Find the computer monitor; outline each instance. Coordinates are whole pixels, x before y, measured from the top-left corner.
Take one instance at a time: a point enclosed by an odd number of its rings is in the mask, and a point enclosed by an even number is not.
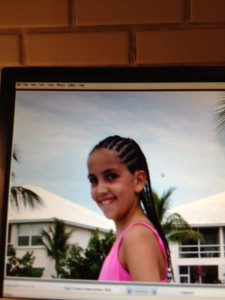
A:
[[[224,125],[225,67],[94,67],[22,67],[3,69],[1,78],[0,111],[0,141],[1,145],[0,164],[1,237],[0,258],[1,271],[0,278],[2,298],[69,299],[187,299],[220,299],[224,295],[225,269],[225,221],[224,217],[225,139]],[[168,270],[168,284],[132,282],[98,282],[96,272],[91,272],[91,259],[87,260],[89,269],[84,272],[83,257],[91,239],[111,238],[115,231],[113,222],[105,218],[90,196],[90,185],[87,178],[87,158],[94,145],[103,138],[115,134],[133,138],[139,143],[145,153],[149,165],[153,191],[162,198],[167,191],[171,192],[167,216],[179,212],[196,231],[204,235],[204,241],[188,241],[170,244],[173,270]],[[74,252],[69,252],[60,265],[60,269],[56,269],[55,257],[47,252],[47,248],[42,242],[45,233],[50,236],[55,225],[62,224],[66,232],[71,232],[66,244]]]

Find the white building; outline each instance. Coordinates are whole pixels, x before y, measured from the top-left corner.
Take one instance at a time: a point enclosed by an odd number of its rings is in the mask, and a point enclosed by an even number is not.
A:
[[[38,187],[28,186],[27,188],[31,190],[41,197],[43,203],[34,208],[26,207],[22,208],[10,207],[8,214],[8,243],[13,245],[16,251],[16,256],[21,257],[28,251],[33,251],[35,258],[34,267],[41,268],[45,268],[43,277],[50,278],[55,275],[54,266],[54,262],[47,256],[46,251],[43,245],[40,245],[40,234],[43,229],[48,230],[48,225],[53,223],[55,218],[62,220],[67,225],[68,230],[73,229],[73,234],[69,240],[69,244],[77,244],[85,249],[92,233],[97,227],[101,233],[107,232],[111,229],[114,229],[114,225],[112,221],[106,219],[105,217],[74,203]]]
[[[39,242],[40,233],[42,229],[48,229],[48,225],[53,223],[55,218],[64,221],[68,228],[68,230],[73,229],[73,233],[68,244],[77,244],[84,248],[86,247],[91,235],[91,232],[97,228],[103,233],[111,229],[115,230],[114,223],[103,216],[65,199],[40,188],[28,186],[28,188],[38,194],[42,199],[42,204],[32,209],[28,207],[18,209],[14,207],[9,209],[9,222],[8,243],[15,247],[17,256],[21,257],[28,251],[34,251],[35,260],[34,267],[45,268],[43,277],[50,278],[55,275],[54,266],[54,262],[47,256],[45,248]],[[170,210],[171,213],[175,212],[180,214],[193,228],[203,233],[205,238],[205,243],[195,242],[189,242],[181,245],[175,244],[170,245],[174,275],[176,283],[183,283],[206,282],[212,280],[211,277],[218,278],[225,283],[225,192],[219,194],[183,205]]]
[[[225,281],[225,192],[224,192],[177,207],[170,211],[171,213],[175,212],[180,214],[191,226],[193,228],[203,233],[205,239],[204,243],[190,241],[184,244],[176,245],[170,245],[172,256],[172,260],[175,277],[176,282],[194,283],[196,282],[205,283],[214,281],[216,278],[221,280],[223,284]]]

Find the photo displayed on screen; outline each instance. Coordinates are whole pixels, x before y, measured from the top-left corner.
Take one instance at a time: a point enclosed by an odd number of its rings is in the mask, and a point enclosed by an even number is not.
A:
[[[100,141],[109,136],[118,135],[133,139],[138,143],[145,154],[150,173],[151,184],[159,218],[169,244],[171,260],[166,276],[167,282],[180,283],[224,283],[225,279],[224,245],[225,235],[224,224],[224,193],[225,163],[224,140],[218,136],[215,121],[219,102],[225,98],[225,91],[199,91],[195,90],[167,91],[106,91],[90,90],[86,91],[66,90],[30,90],[20,89],[16,93],[10,189],[8,215],[7,252],[5,277],[22,277],[47,280],[98,280],[103,261],[108,254],[116,238],[116,227],[114,222],[106,217],[91,196],[91,185],[89,180],[87,163],[91,149]]]

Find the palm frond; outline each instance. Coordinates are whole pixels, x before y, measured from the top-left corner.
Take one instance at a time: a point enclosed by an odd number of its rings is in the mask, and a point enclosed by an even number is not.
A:
[[[42,242],[46,249],[48,256],[49,256],[56,260],[60,257],[67,252],[69,246],[68,244],[68,240],[73,232],[73,230],[69,231],[66,231],[66,225],[63,221],[56,218],[55,217],[53,225],[49,225],[48,230],[42,230],[41,234],[42,236]]]
[[[13,153],[12,157],[13,155],[13,160],[18,163],[19,163],[20,159],[19,161],[19,152],[18,148],[14,145]],[[12,173],[12,178],[15,178],[15,174],[13,170]]]
[[[185,219],[178,213],[175,213],[168,215],[166,220],[164,224],[163,224],[165,227],[166,229],[166,227],[171,228],[169,227],[174,228],[188,228],[190,229],[191,227]]]
[[[12,186],[10,190],[10,202],[12,206],[16,206],[17,208],[22,207],[29,206],[33,208],[38,204],[42,204],[42,200],[41,197],[31,190],[20,186]]]
[[[46,249],[48,256],[53,256],[53,252],[52,249],[54,249],[53,235],[53,231],[50,225],[48,227],[48,231],[45,231],[44,228],[41,232],[42,239],[42,243],[46,248]]]
[[[201,242],[205,240],[202,234],[192,229],[190,225],[188,223],[181,215],[177,213],[173,213],[167,217],[166,221],[163,225],[163,228],[165,233],[168,240],[173,243],[176,242],[183,242],[188,240],[192,240],[196,241],[200,240]]]
[[[224,141],[225,139],[225,95],[223,99],[218,103],[217,108],[215,111],[215,116],[214,121],[215,119],[216,132],[219,139],[219,140]]]
[[[170,202],[172,193],[176,190],[172,187],[164,192],[160,198],[157,193],[153,191],[153,196],[155,203],[156,209],[164,231],[166,237],[168,241],[172,243],[179,242],[184,242],[188,240],[200,241],[203,242],[204,238],[202,234],[192,229],[188,222],[178,213],[169,213]]]
[[[190,240],[196,241],[200,241],[203,242],[204,240],[204,238],[202,234],[198,232],[191,229],[183,229],[181,230],[175,230],[170,232],[167,236],[168,240],[172,243],[179,243],[184,242]]]
[[[157,193],[154,190],[153,193],[153,197],[155,204],[157,213],[158,213],[159,220],[162,222],[165,217],[166,214],[170,206],[170,198],[172,194],[176,189],[177,188],[171,187],[166,192],[165,190],[160,198]]]
[[[19,157],[18,150],[14,144],[13,155],[13,159],[17,162],[19,162]]]

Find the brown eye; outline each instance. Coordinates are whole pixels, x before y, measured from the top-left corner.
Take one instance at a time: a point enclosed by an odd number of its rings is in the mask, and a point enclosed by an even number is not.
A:
[[[116,173],[110,172],[111,173],[107,173],[106,176],[105,176],[108,181],[112,181],[116,179],[118,176]]]
[[[94,176],[88,176],[89,182],[90,182],[92,186],[97,184],[97,178]]]

